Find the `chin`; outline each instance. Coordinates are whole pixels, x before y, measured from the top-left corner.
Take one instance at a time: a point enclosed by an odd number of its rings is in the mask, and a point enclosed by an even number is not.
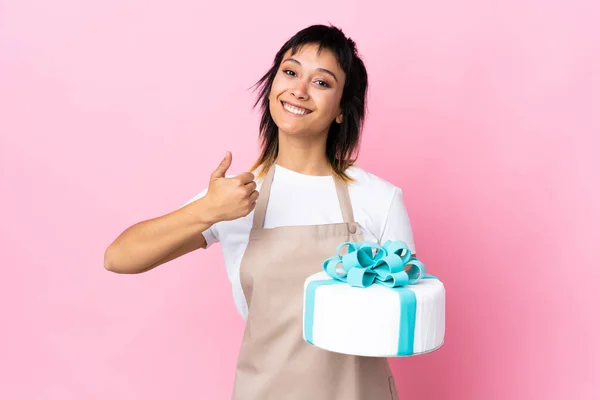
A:
[[[302,135],[307,133],[307,129],[306,124],[292,118],[285,118],[288,116],[283,116],[279,114],[271,115],[275,123],[281,132],[291,135]]]
[[[282,124],[277,124],[279,131],[280,132],[287,135],[294,136],[308,136],[311,134],[307,130],[294,124],[288,124],[284,123]]]

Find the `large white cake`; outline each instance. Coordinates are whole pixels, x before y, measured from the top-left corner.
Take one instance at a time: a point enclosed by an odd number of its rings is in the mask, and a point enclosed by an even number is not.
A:
[[[439,279],[412,279],[413,283],[394,287],[389,285],[375,283],[367,287],[357,287],[332,277],[328,272],[319,272],[307,278],[304,287],[303,338],[310,344],[329,351],[360,356],[393,357],[417,355],[435,350],[443,344],[445,329],[445,287]]]

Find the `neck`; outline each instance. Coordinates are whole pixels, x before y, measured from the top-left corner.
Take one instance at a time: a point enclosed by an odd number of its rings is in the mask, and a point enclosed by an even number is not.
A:
[[[332,170],[326,155],[326,145],[327,135],[316,135],[312,137],[300,137],[284,134],[280,131],[278,136],[279,144],[279,148],[276,163],[285,168],[303,174],[308,175],[323,176],[332,174]]]

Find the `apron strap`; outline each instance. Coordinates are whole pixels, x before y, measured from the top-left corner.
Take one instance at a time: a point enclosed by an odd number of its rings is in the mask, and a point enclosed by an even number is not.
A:
[[[254,212],[253,225],[253,229],[258,229],[263,227],[266,215],[266,211],[268,203],[270,196],[271,186],[274,175],[275,169],[274,164],[267,172],[263,178],[263,182],[259,191],[259,195],[256,206]]]
[[[259,192],[260,194],[254,211],[253,224],[253,229],[263,228],[266,215],[266,212],[270,195],[272,183],[275,171],[275,165],[273,165],[264,176],[262,185]],[[347,184],[334,175],[333,177],[335,184],[337,195],[341,210],[344,223],[350,223],[354,222],[354,217]]]
[[[346,223],[352,223],[355,221],[354,217],[348,189],[348,185],[336,176],[333,176],[335,182],[336,190],[342,214],[343,220]]]

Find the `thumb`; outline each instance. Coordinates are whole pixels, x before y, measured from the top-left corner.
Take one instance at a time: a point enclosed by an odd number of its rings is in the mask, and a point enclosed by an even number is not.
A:
[[[232,156],[231,152],[227,151],[225,156],[217,168],[213,173],[213,178],[223,178],[231,165],[232,161]]]

